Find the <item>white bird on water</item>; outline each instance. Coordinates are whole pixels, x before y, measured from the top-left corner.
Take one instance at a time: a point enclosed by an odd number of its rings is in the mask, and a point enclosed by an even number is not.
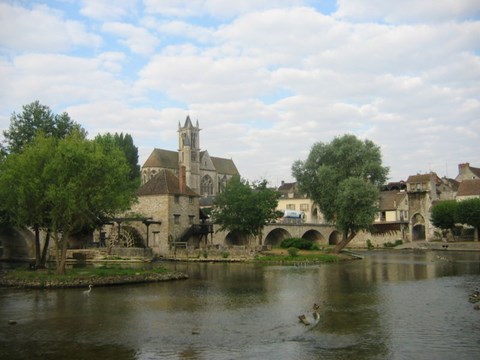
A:
[[[83,291],[83,295],[90,295],[90,293],[92,289],[92,285],[90,283],[89,288],[90,289]]]

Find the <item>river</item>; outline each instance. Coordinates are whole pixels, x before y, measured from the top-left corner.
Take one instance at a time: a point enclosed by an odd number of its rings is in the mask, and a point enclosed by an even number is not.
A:
[[[266,266],[238,263],[167,263],[168,267],[188,273],[190,279],[171,282],[110,287],[94,287],[90,295],[82,295],[84,289],[38,290],[0,289],[0,359],[133,359],[423,359],[480,359],[480,311],[474,310],[468,296],[480,286],[480,252],[452,252],[375,251],[362,253],[365,259],[341,263],[304,266]],[[297,320],[302,313],[311,318],[313,303],[319,304],[320,320],[307,326]]]

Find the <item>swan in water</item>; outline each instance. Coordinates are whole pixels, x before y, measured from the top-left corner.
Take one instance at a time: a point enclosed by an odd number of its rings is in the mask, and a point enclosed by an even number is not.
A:
[[[90,289],[83,291],[83,295],[90,295],[90,293],[92,289],[92,285],[90,283],[89,288]]]

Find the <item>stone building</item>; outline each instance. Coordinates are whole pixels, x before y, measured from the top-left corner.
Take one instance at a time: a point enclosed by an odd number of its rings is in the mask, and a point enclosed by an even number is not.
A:
[[[142,226],[137,228],[144,239],[149,239],[148,246],[152,248],[153,252],[158,255],[168,255],[174,246],[180,242],[186,245],[190,241],[192,246],[197,246],[202,237],[205,233],[196,228],[201,222],[201,216],[199,206],[199,195],[186,185],[186,176],[185,167],[181,166],[179,170],[179,177],[175,176],[172,172],[165,169],[160,169],[153,178],[141,186],[137,194],[138,202],[132,206],[131,212],[154,220],[156,223],[149,228]]]
[[[197,120],[195,127],[187,115],[184,125],[178,124],[178,137],[179,151],[174,151],[155,148],[142,166],[142,183],[145,183],[162,170],[168,170],[178,177],[180,167],[184,165],[186,172],[186,185],[194,192],[201,196],[200,201],[201,206],[210,206],[215,196],[223,190],[226,184],[231,177],[239,174],[235,164],[232,159],[221,158],[212,156],[205,150],[201,151],[200,144],[200,128]]]

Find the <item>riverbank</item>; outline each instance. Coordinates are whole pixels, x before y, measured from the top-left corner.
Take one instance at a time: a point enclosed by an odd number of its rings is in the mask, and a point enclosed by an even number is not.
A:
[[[457,242],[425,241],[415,241],[411,242],[407,242],[401,245],[396,246],[394,249],[399,250],[410,249],[419,250],[435,250],[458,251],[480,251],[480,241]]]
[[[188,279],[188,275],[180,272],[176,272],[161,268],[146,270],[141,269],[113,268],[102,267],[98,268],[69,269],[65,275],[57,275],[54,270],[38,270],[34,271],[22,269],[5,270],[0,276],[0,287],[30,288],[35,289],[86,288],[90,285],[94,286],[109,286],[129,284],[158,282]]]

